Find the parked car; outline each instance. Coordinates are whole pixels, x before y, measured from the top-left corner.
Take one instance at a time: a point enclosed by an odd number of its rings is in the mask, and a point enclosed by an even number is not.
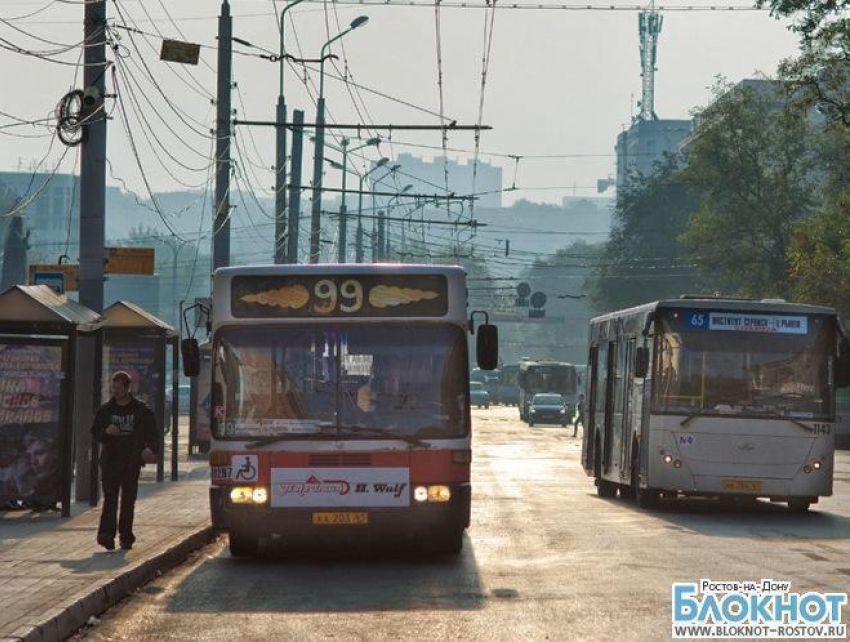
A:
[[[555,423],[565,427],[568,421],[568,405],[560,394],[550,393],[538,393],[533,397],[529,407],[528,422],[529,426],[533,426],[537,423]]]
[[[188,415],[190,411],[190,396],[191,386],[187,382],[186,384],[179,384],[178,389],[179,400],[178,411],[180,415]],[[170,415],[172,393],[172,388],[169,386],[166,390],[166,409]]]
[[[470,405],[474,405],[480,408],[488,409],[490,404],[490,397],[483,383],[472,381],[470,384]]]

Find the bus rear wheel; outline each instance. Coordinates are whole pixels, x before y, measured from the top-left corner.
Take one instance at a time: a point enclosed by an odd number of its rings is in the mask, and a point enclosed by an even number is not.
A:
[[[232,557],[249,557],[256,556],[258,552],[258,545],[259,543],[257,538],[231,532],[228,534],[229,542],[229,549]]]
[[[653,489],[640,487],[639,478],[639,463],[637,457],[632,461],[631,484],[631,493],[635,500],[636,505],[642,509],[653,509],[658,507],[660,500],[660,491]]]
[[[793,498],[788,501],[788,508],[790,512],[797,514],[803,514],[808,512],[812,503],[810,499],[804,498]]]

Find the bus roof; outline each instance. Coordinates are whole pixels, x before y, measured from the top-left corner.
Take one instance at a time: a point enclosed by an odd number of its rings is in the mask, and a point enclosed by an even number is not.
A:
[[[261,264],[216,269],[214,273],[212,321],[214,328],[224,325],[307,323],[388,321],[401,322],[419,321],[461,324],[465,327],[468,321],[467,306],[466,273],[462,267],[453,265],[401,264],[324,264],[290,265]],[[367,302],[356,312],[345,310],[343,304],[350,301],[355,287],[359,291],[360,303]],[[332,313],[327,314],[328,288],[335,289],[339,305]],[[369,298],[380,289],[379,300]],[[332,284],[323,283],[327,278]]]
[[[660,300],[629,308],[611,312],[591,319],[590,324],[594,324],[617,318],[636,316],[643,316],[658,309],[669,308],[678,308],[759,312],[776,313],[814,314],[836,315],[836,310],[829,307],[805,304],[793,303],[770,299],[758,300],[748,300],[725,298],[689,298],[685,298]]]

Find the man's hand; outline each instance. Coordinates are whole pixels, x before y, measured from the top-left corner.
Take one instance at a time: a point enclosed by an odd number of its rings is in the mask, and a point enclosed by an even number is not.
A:
[[[155,453],[151,449],[146,447],[141,453],[142,459],[144,463],[149,463],[151,464],[156,462],[157,458]]]
[[[114,424],[110,424],[104,431],[106,435],[116,436],[120,435],[120,429],[115,425]]]

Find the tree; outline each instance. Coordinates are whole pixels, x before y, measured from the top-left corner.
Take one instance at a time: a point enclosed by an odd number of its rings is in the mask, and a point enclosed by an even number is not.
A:
[[[697,125],[687,152],[687,165],[679,175],[702,194],[701,207],[691,218],[679,240],[699,258],[704,285],[727,292],[756,297],[774,296],[787,297],[790,293],[787,249],[794,226],[814,212],[818,201],[816,191],[816,156],[811,147],[812,127],[804,112],[786,109],[779,85],[768,80],[732,87],[720,82],[714,89],[715,101],[697,115]]]
[[[679,235],[683,232],[692,213],[699,208],[699,190],[681,181],[677,174],[677,161],[672,157],[667,157],[650,176],[633,174],[618,191],[611,234],[592,277],[587,286],[593,306],[598,313],[624,308],[662,298],[675,297],[685,292],[693,291],[696,279],[694,267],[695,257],[680,244]]]
[[[850,23],[846,13],[847,5],[846,0],[757,0],[758,7],[769,6],[773,16],[777,18],[789,17],[795,19],[789,28],[800,36],[801,51],[799,57],[786,59],[780,66],[779,74],[791,90],[791,94],[805,109],[816,104],[830,122],[841,123],[845,128],[850,126]]]
[[[835,202],[822,213],[795,226],[788,252],[791,291],[794,298],[807,303],[816,303],[836,307],[845,321],[850,320],[850,186],[845,186],[844,191]]]

